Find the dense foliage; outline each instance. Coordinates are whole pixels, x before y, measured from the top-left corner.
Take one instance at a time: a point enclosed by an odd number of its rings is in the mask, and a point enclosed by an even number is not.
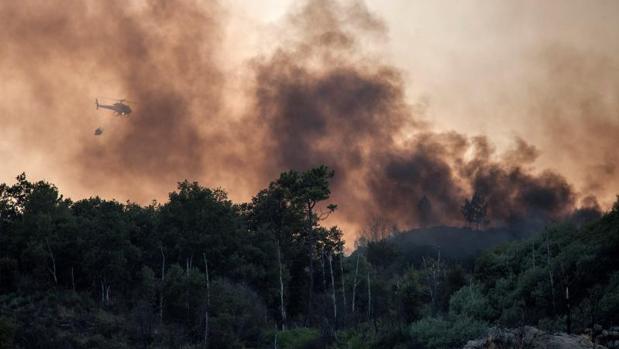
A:
[[[191,347],[238,348],[452,348],[484,333],[491,325],[514,326],[530,324],[555,330],[580,332],[596,323],[609,327],[619,322],[619,204],[598,220],[585,224],[567,223],[553,226],[527,240],[514,241],[483,253],[475,262],[464,261],[425,245],[404,251],[397,237],[370,231],[351,255],[344,258],[341,230],[322,226],[325,218],[336,210],[336,206],[328,202],[333,171],[323,166],[303,172],[287,171],[246,204],[232,203],[223,190],[203,187],[196,183],[182,182],[165,203],[145,206],[93,198],[73,202],[61,196],[56,186],[45,182],[31,182],[21,174],[14,185],[0,184],[0,348],[187,348]]]

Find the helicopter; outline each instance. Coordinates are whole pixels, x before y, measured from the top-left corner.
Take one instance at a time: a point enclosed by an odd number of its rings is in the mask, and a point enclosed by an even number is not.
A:
[[[128,116],[132,111],[132,110],[129,105],[125,104],[125,102],[131,102],[124,99],[115,99],[116,103],[110,105],[100,104],[96,98],[96,107],[97,111],[100,108],[109,109],[114,111],[115,115],[122,116]]]

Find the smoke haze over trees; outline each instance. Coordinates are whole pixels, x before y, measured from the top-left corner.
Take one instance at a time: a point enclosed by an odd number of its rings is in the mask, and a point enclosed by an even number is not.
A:
[[[496,228],[483,231],[466,228],[435,227],[406,233],[395,232],[384,222],[374,221],[351,256],[344,256],[341,229],[324,225],[325,216],[338,213],[329,188],[334,172],[323,166],[301,172],[285,171],[246,203],[233,203],[224,191],[183,180],[165,203],[142,206],[129,202],[124,204],[95,197],[76,201],[63,197],[55,186],[44,181],[32,182],[22,173],[15,184],[0,184],[0,347],[147,348],[213,347],[218,348],[382,348],[400,345],[431,349],[451,349],[486,333],[491,325],[517,327],[530,324],[552,331],[583,333],[589,327],[604,341],[600,328],[613,327],[619,320],[619,283],[618,272],[619,201],[604,216],[592,215],[550,226],[528,239],[506,243],[514,237]]]
[[[581,205],[580,201],[588,196],[587,205],[597,206],[591,195],[599,194],[604,184],[596,182],[593,174],[585,186],[572,184],[559,172],[533,166],[542,151],[517,136],[511,149],[497,151],[487,135],[472,136],[456,131],[436,130],[426,119],[427,104],[410,102],[403,72],[367,48],[370,43],[388,38],[388,26],[361,1],[335,2],[312,0],[294,7],[286,20],[286,37],[273,49],[251,58],[242,93],[231,94],[225,52],[221,51],[228,14],[224,6],[215,2],[151,1],[129,5],[118,1],[64,7],[27,1],[1,4],[0,13],[6,26],[0,37],[4,51],[0,73],[10,90],[3,93],[1,111],[11,139],[15,140],[24,157],[39,157],[44,152],[53,176],[78,187],[72,190],[78,195],[103,194],[144,202],[163,198],[178,178],[198,179],[228,188],[237,197],[246,198],[280,172],[290,168],[302,170],[324,163],[337,171],[332,188],[334,200],[343,202],[335,219],[351,235],[377,217],[402,227],[453,224],[462,220],[460,206],[477,191],[487,199],[490,224],[509,224],[532,218],[542,221],[564,217]],[[95,114],[90,104],[101,91],[139,101],[130,119],[110,123],[103,138],[91,139],[92,119],[109,117]],[[595,124],[601,127],[613,106],[596,108],[592,98],[587,110],[600,115]],[[241,98],[246,108],[231,115],[229,105],[234,98]],[[611,152],[600,171],[614,172]],[[433,213],[419,211],[418,204],[424,197]],[[608,121],[609,131],[617,125]]]
[[[287,1],[175,0],[60,2],[25,0],[0,2],[0,318],[0,348],[318,348],[345,349],[396,348],[451,349],[488,333],[490,327],[525,327],[584,334],[605,344],[618,340],[619,292],[619,179],[619,68],[619,1],[525,0],[515,2],[383,0],[294,0],[283,17],[265,25],[253,22],[247,12]],[[119,118],[95,107],[95,98],[125,98],[133,101],[131,117]]]

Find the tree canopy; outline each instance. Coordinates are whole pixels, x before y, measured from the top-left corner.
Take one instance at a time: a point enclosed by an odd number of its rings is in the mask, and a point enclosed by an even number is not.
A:
[[[451,348],[484,333],[491,326],[533,325],[546,329],[579,332],[597,325],[608,327],[619,325],[619,202],[603,216],[555,223],[528,239],[511,242],[479,254],[475,260],[464,260],[432,246],[403,247],[403,234],[385,222],[371,224],[357,249],[345,257],[341,229],[324,225],[326,216],[338,213],[330,198],[329,184],[335,173],[324,165],[307,171],[286,171],[246,203],[232,203],[224,190],[183,180],[165,202],[143,206],[95,197],[74,201],[64,198],[52,183],[31,181],[22,173],[13,184],[0,184],[0,348],[120,348],[131,347],[154,348],[208,347],[215,348],[354,348],[415,347],[431,349]],[[477,193],[461,208],[467,221],[478,229],[485,224],[486,201]],[[430,224],[432,210],[430,201],[422,199],[417,207]],[[464,228],[457,231],[486,233]]]

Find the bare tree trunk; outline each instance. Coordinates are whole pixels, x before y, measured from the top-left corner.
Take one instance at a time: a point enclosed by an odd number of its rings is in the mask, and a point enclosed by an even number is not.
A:
[[[163,315],[164,301],[163,292],[161,289],[160,293],[159,302],[159,313],[160,323],[164,322],[163,321]]]
[[[192,268],[192,262],[193,256],[188,257],[190,258],[186,258],[186,274],[189,275],[189,272]]]
[[[310,318],[310,313],[312,309],[313,298],[314,278],[314,272],[312,256],[310,251],[309,266],[309,276],[310,280],[308,288],[308,299],[306,307],[307,307],[306,312],[306,323],[308,323]]]
[[[210,280],[209,275],[208,262],[206,257],[206,253],[203,253],[203,257],[205,265],[205,277],[207,293],[207,305],[210,306]]]
[[[165,266],[166,260],[164,252],[162,246],[160,246],[160,250],[162,258],[161,273],[161,281],[159,303],[159,311],[160,323],[163,323],[163,317],[164,299],[163,292],[164,286],[165,270]]]
[[[336,295],[335,284],[333,271],[332,264],[332,254],[329,254],[328,258],[330,274],[331,278],[332,298],[333,305],[334,323],[337,328],[337,312]]]
[[[206,257],[206,253],[203,253],[203,258],[205,266],[205,279],[207,295],[207,303],[205,309],[205,315],[204,340],[204,344],[205,348],[208,348],[209,318],[210,296],[210,283],[208,266],[208,262]]]
[[[325,255],[324,250],[321,250],[320,262],[321,264],[322,274],[322,278],[323,288],[324,292],[327,292],[326,272],[325,269],[324,257]]]
[[[307,230],[308,246],[309,268],[309,276],[310,280],[308,291],[308,297],[306,315],[306,322],[309,322],[310,317],[312,310],[313,297],[314,281],[314,268],[313,264],[314,246],[314,237],[312,232],[313,228],[313,204],[309,202],[307,204],[308,223]]]
[[[546,232],[546,239],[547,259],[548,271],[549,275],[549,279],[551,290],[552,301],[553,307],[553,315],[556,314],[555,292],[554,287],[554,279],[552,270],[551,259],[550,247],[549,240],[548,232]]]
[[[439,247],[437,261],[437,266],[435,274],[435,288],[436,302],[435,307],[438,308],[439,287],[440,287],[442,273],[441,264],[441,252]],[[478,231],[479,229],[479,222],[478,224]],[[438,309],[435,310],[438,311]]]
[[[535,251],[535,243],[536,242],[532,241],[532,256],[533,268],[533,272],[537,271],[536,270],[536,266]]]
[[[74,293],[76,291],[75,280],[74,273],[74,269],[75,268],[71,267],[71,273],[72,289]]]
[[[160,248],[161,255],[162,257],[161,274],[161,278],[162,282],[164,280],[165,272],[165,255],[161,246]]]
[[[204,337],[204,344],[205,348],[208,348],[208,332],[209,318],[208,307],[205,311],[205,318]]]
[[[423,266],[427,273],[426,281],[427,281],[431,299],[432,314],[435,315],[437,310],[437,304],[438,300],[439,288],[441,281],[442,272],[440,263],[441,259],[440,251],[439,249],[436,262],[431,258],[429,262],[425,257],[422,260]]]
[[[371,287],[370,272],[368,268],[367,274],[367,278],[368,296],[368,323],[371,319],[371,307],[372,309]]]
[[[279,240],[277,242],[277,250],[279,269],[279,275],[280,297],[280,307],[282,326],[281,324],[282,331],[286,331],[286,315],[284,299],[284,294],[283,273],[283,269],[281,259],[281,252]]]
[[[50,257],[52,262],[52,268],[49,270],[53,278],[55,284],[58,284],[58,282],[56,270],[56,264],[54,255],[49,244],[48,240],[46,238],[46,244],[48,251]]]
[[[355,271],[353,282],[352,297],[352,301],[351,312],[353,313],[355,312],[356,288],[358,283],[357,281],[359,266],[360,253],[357,253],[357,257]]]
[[[425,256],[422,256],[422,263],[423,269],[429,274],[426,276],[426,280],[428,284],[428,290],[430,294],[431,306],[431,310],[433,314],[434,312],[434,291],[432,273],[430,263],[426,260]]]
[[[344,253],[342,253],[339,258],[340,262],[341,283],[341,287],[343,300],[343,304],[344,314],[346,311],[346,307],[347,303],[345,285],[344,274],[343,261],[344,257]]]
[[[105,278],[100,281],[101,291],[101,301],[102,305],[108,305],[110,301],[110,294],[111,286],[106,282]]]
[[[572,325],[571,316],[571,304],[569,294],[569,286],[566,286],[565,291],[565,296],[567,308],[567,316],[566,320],[567,334],[571,334]]]

